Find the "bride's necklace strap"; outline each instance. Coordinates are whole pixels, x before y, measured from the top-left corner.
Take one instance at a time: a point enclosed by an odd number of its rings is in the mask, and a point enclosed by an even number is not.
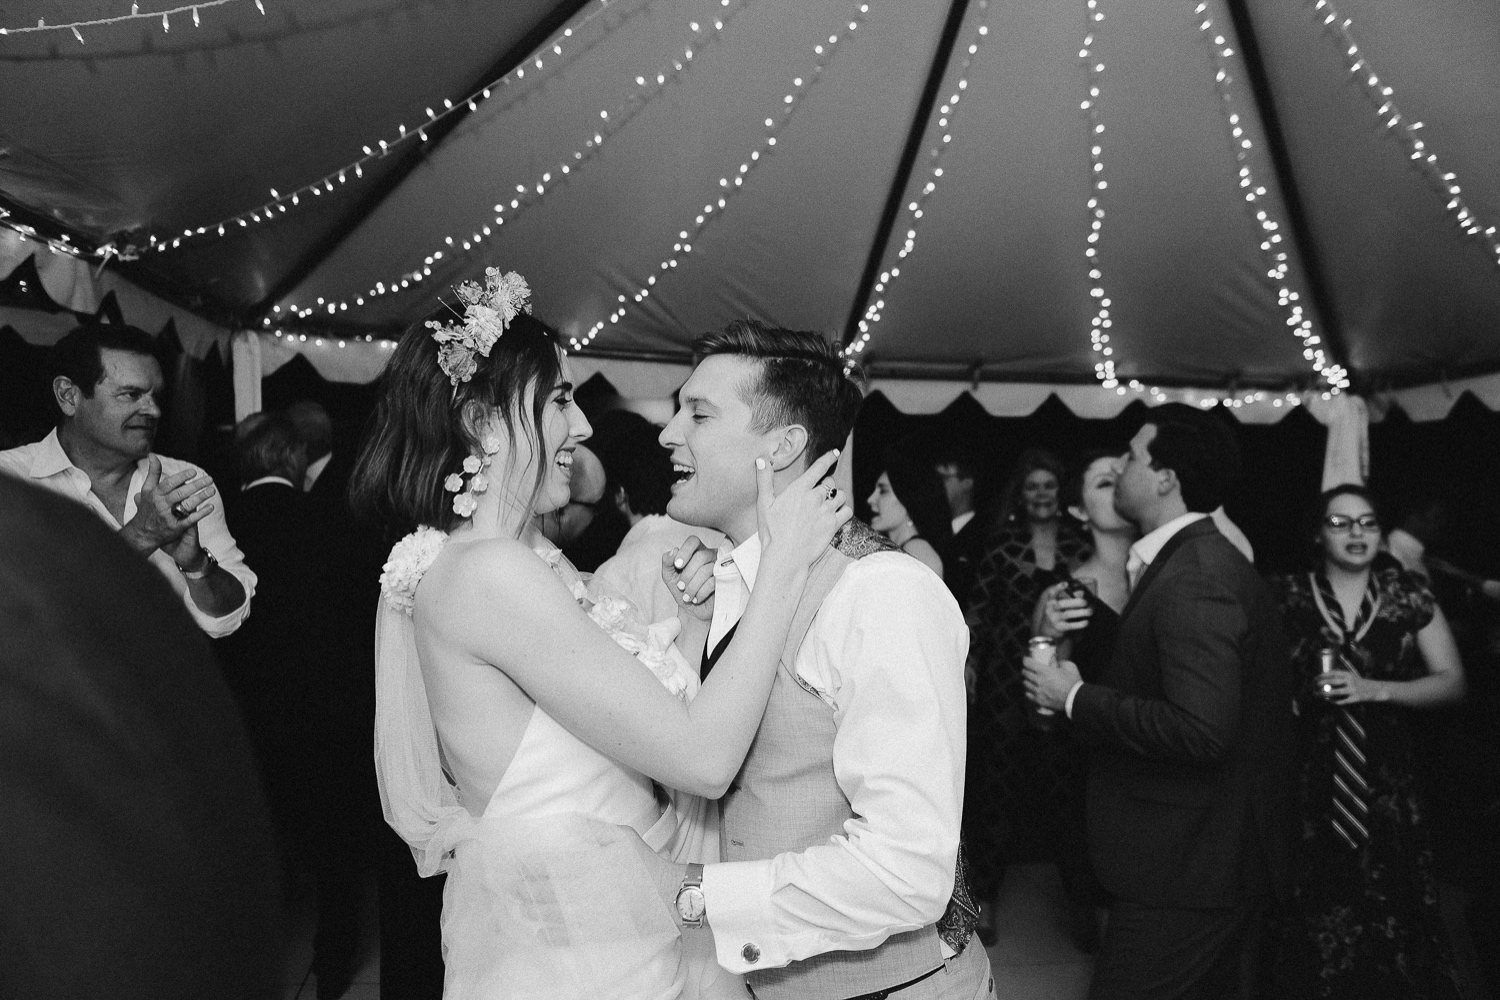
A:
[[[891,531],[889,535],[892,542],[898,546],[903,548],[910,542],[920,537],[913,521],[908,519]]]
[[[382,569],[380,580],[382,597],[390,607],[411,616],[414,605],[415,592],[423,577],[437,557],[449,536],[441,530],[428,526],[422,526],[396,543]]]

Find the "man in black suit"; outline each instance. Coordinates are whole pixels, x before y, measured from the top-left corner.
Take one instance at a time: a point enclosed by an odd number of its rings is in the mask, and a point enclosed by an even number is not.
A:
[[[337,581],[346,563],[336,541],[337,520],[326,507],[302,489],[308,453],[295,425],[284,414],[269,414],[254,422],[236,444],[243,490],[227,499],[229,509],[244,525],[239,542],[264,581],[254,614],[236,634],[219,644],[220,659],[246,719],[293,882],[310,875],[316,886],[318,916],[313,965],[319,1000],[341,997],[352,980],[358,940],[360,831],[350,792],[352,732],[364,709],[350,710],[343,623],[353,614]]]
[[[1238,451],[1228,429],[1209,415],[1183,406],[1156,410],[1132,441],[1116,485],[1115,507],[1143,532],[1126,565],[1134,584],[1111,660],[1101,683],[1082,683],[1072,663],[1026,664],[1028,690],[1039,705],[1067,715],[1082,737],[1096,747],[1087,790],[1089,850],[1100,881],[1116,896],[1089,997],[1094,998],[1221,998],[1243,996],[1253,989],[1254,950],[1268,904],[1289,889],[1289,852],[1295,813],[1292,780],[1292,683],[1286,641],[1273,597],[1251,565],[1208,519],[1238,468]]]
[[[934,457],[934,469],[943,485],[951,513],[953,539],[948,562],[944,568],[944,579],[961,608],[967,610],[973,586],[975,570],[984,553],[985,525],[975,506],[975,461],[967,451],[955,446],[939,451]]]

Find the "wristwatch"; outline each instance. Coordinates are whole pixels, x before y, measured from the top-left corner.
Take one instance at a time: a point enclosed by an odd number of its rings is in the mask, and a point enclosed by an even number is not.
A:
[[[683,926],[697,928],[703,926],[706,902],[702,887],[704,865],[700,863],[690,863],[678,891],[675,902],[677,913]]]
[[[203,549],[204,561],[201,568],[192,572],[178,563],[178,568],[186,579],[194,581],[204,579],[213,569],[217,564],[217,560],[210,551]]]

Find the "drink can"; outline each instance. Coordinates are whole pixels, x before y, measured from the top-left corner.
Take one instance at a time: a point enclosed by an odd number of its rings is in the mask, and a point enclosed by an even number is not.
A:
[[[1045,636],[1033,636],[1028,643],[1028,657],[1037,662],[1049,665],[1055,664],[1057,659],[1056,645],[1053,639]],[[1033,726],[1044,731],[1052,729],[1056,723],[1054,710],[1033,705],[1031,718]]]
[[[1336,650],[1330,647],[1325,647],[1320,650],[1319,656],[1320,674],[1327,674],[1338,669],[1338,654]],[[1328,694],[1332,692],[1331,684],[1324,684],[1321,686],[1323,693]]]

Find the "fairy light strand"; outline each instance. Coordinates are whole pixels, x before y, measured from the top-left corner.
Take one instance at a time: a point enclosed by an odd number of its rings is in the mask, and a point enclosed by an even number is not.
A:
[[[333,314],[364,306],[368,301],[418,290],[440,262],[477,249],[496,230],[536,206],[598,154],[604,143],[640,113],[648,104],[682,77],[695,58],[721,35],[735,14],[748,5],[748,1],[733,5],[730,0],[719,0],[718,7],[727,8],[722,15],[688,24],[693,40],[650,73],[635,76],[635,87],[612,112],[601,109],[598,128],[588,128],[590,138],[551,167],[530,178],[529,182],[516,184],[512,193],[493,206],[493,220],[475,224],[468,236],[445,236],[441,245],[424,254],[420,263],[392,278],[389,284],[380,279],[364,292],[330,300],[321,296],[314,307],[289,304],[284,311],[290,316],[304,319],[321,310]],[[283,319],[283,306],[272,307],[277,319]],[[268,327],[274,320],[264,316],[261,323]]]
[[[902,209],[907,222],[903,242],[896,254],[897,261],[903,261],[915,251],[918,227],[929,203],[945,174],[943,162],[953,140],[954,124],[960,104],[968,87],[968,73],[979,50],[989,31],[987,23],[988,0],[978,0],[976,26],[960,62],[955,89],[938,109],[938,139],[929,151],[927,165],[914,182],[916,188]],[[851,360],[866,349],[883,318],[886,305],[883,295],[901,277],[900,263],[882,270],[871,290],[872,302],[867,301],[865,310],[857,325],[858,334],[839,354]]]
[[[150,235],[147,245],[138,249],[165,252],[194,242],[227,236],[239,229],[270,222],[301,206],[304,200],[330,194],[349,182],[363,180],[365,166],[383,158],[404,144],[429,141],[428,130],[451,117],[478,111],[479,101],[489,99],[493,91],[525,78],[528,68],[534,74],[550,66],[567,65],[563,49],[579,31],[624,0],[598,0],[583,17],[550,38],[512,70],[457,100],[443,98],[441,111],[433,106],[425,107],[426,116],[412,128],[399,122],[394,133],[362,147],[362,155],[326,173],[312,181],[283,192],[270,187],[271,198],[252,208],[212,222],[186,227],[177,235]],[[580,45],[568,58],[575,56],[585,49]]]
[[[1460,230],[1467,236],[1483,243],[1494,263],[1500,267],[1500,240],[1495,226],[1483,224],[1463,196],[1456,173],[1441,167],[1436,155],[1419,135],[1424,124],[1402,113],[1396,102],[1393,88],[1379,77],[1352,34],[1352,20],[1343,16],[1329,0],[1317,0],[1313,7],[1326,32],[1337,44],[1351,76],[1361,85],[1389,135],[1405,147],[1410,162],[1446,200],[1446,210]]]
[[[1275,216],[1275,207],[1265,187],[1256,180],[1253,152],[1254,144],[1247,132],[1247,122],[1239,112],[1234,96],[1233,47],[1216,27],[1204,1],[1195,7],[1200,33],[1209,47],[1211,67],[1222,113],[1227,123],[1238,169],[1238,186],[1243,193],[1247,211],[1252,213],[1259,232],[1259,248],[1267,278],[1276,286],[1278,306],[1286,312],[1286,325],[1301,342],[1303,356],[1332,393],[1348,387],[1347,371],[1327,357],[1322,341],[1300,300],[1301,295],[1290,287],[1288,255],[1284,224]]]
[[[616,306],[605,320],[596,321],[582,337],[570,337],[570,347],[575,352],[588,347],[603,331],[624,319],[632,305],[638,305],[648,298],[659,279],[670,273],[692,250],[692,244],[719,218],[759,165],[767,160],[777,144],[779,134],[792,118],[835,54],[863,22],[870,8],[868,3],[860,3],[845,30],[833,33],[813,46],[815,61],[810,71],[793,77],[791,90],[780,99],[775,113],[765,118],[765,133],[755,147],[734,170],[719,178],[717,197],[709,199],[695,215],[693,223],[680,229],[669,253],[665,254],[655,271],[642,282],[637,282],[634,292],[618,294]]]
[[[202,2],[157,11],[141,12],[138,4],[132,3],[131,13],[112,17],[56,24],[46,24],[44,19],[38,19],[37,25],[19,28],[0,28],[0,36],[7,36],[56,31],[71,32],[80,45],[86,43],[80,29],[107,26],[137,20],[161,20],[164,32],[170,32],[170,15],[190,13],[195,27],[200,27],[199,10],[222,6],[239,0],[202,0]],[[262,15],[267,14],[261,0],[254,0],[255,5]]]
[[[1085,207],[1089,225],[1084,248],[1092,310],[1089,333],[1092,351],[1100,355],[1093,372],[1103,388],[1114,389],[1122,396],[1126,390],[1119,385],[1110,330],[1113,326],[1112,301],[1105,290],[1100,249],[1106,215],[1104,204],[1108,183],[1104,159],[1106,126],[1102,121],[1100,106],[1106,66],[1098,57],[1095,47],[1097,26],[1106,19],[1096,0],[1087,0],[1086,31],[1078,58],[1084,69],[1085,94],[1080,106],[1087,124],[1087,139],[1089,150],[1089,195]]]

